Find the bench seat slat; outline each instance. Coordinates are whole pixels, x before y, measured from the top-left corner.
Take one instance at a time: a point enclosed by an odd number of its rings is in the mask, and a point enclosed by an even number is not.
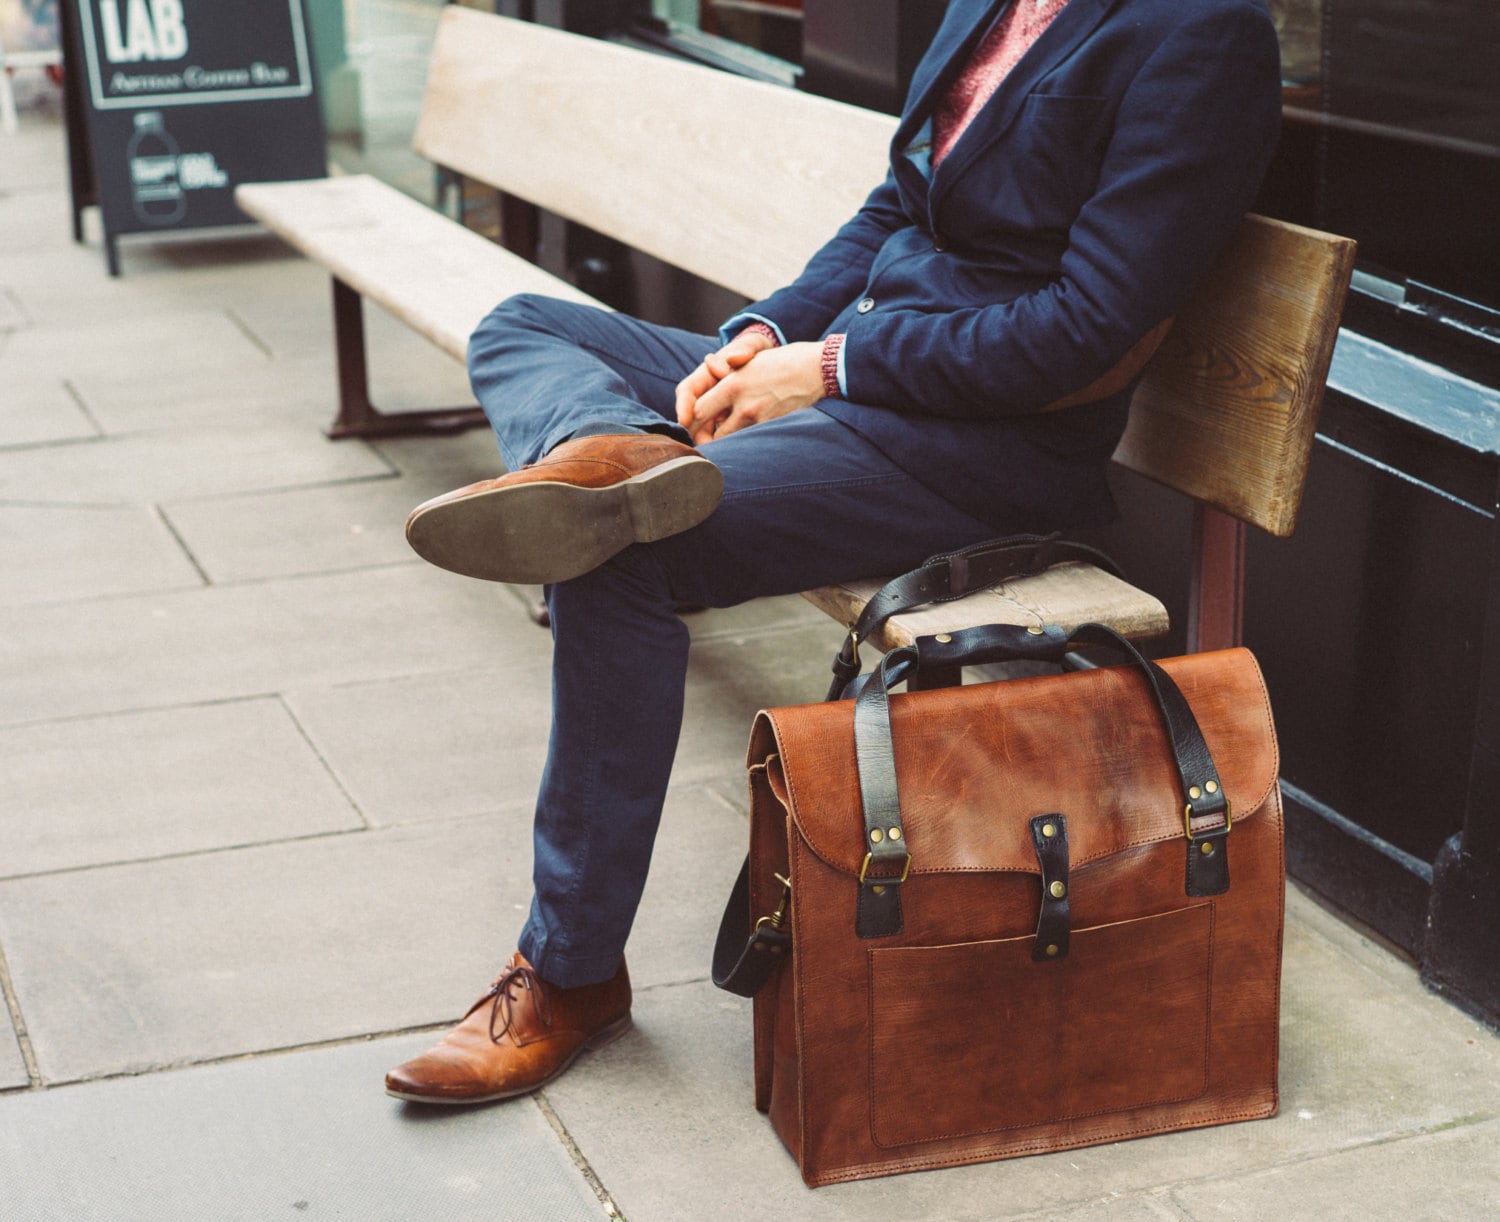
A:
[[[1070,561],[1036,575],[1020,578],[948,603],[938,604],[895,616],[867,643],[883,651],[912,643],[916,637],[989,624],[1054,625],[1071,629],[1084,622],[1101,622],[1133,640],[1163,635],[1169,627],[1167,610],[1158,599],[1094,566]],[[845,624],[853,624],[870,597],[880,588],[883,579],[867,579],[805,591],[802,596],[829,616]]]
[[[327,179],[241,185],[235,195],[241,208],[361,295],[378,304],[462,363],[473,328],[502,298],[517,292],[537,292],[598,305],[594,298],[367,174]]]

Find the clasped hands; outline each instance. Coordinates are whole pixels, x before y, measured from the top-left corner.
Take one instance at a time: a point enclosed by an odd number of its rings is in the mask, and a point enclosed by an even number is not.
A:
[[[697,445],[811,405],[825,397],[821,365],[821,344],[801,342],[779,346],[764,333],[741,334],[713,353],[676,386],[676,417]]]

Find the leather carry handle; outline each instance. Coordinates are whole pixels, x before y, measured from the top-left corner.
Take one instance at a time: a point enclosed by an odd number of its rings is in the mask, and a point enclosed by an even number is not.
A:
[[[1118,633],[1101,624],[1082,624],[1069,634],[1060,629],[991,625],[918,639],[915,644],[888,652],[856,698],[854,716],[855,744],[866,840],[855,926],[859,937],[889,937],[902,931],[900,891],[911,863],[902,825],[889,710],[889,687],[911,678],[923,665],[949,667],[1018,660],[1061,662],[1075,645],[1101,645],[1121,654],[1144,677],[1164,725],[1182,788],[1188,849],[1186,887],[1188,895],[1220,895],[1229,888],[1225,840],[1230,826],[1230,810],[1218,772],[1192,710],[1171,677]]]
[[[951,601],[1015,578],[1033,575],[1065,561],[1086,562],[1123,579],[1122,571],[1110,556],[1095,548],[1053,535],[1020,534],[982,542],[959,550],[930,557],[920,567],[886,583],[869,600],[832,662],[833,679],[826,697],[830,702],[853,695],[848,686],[861,673],[859,646],[895,615],[923,606]]]

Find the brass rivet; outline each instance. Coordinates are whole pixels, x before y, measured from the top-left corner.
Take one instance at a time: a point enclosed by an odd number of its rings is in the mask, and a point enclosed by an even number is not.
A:
[[[1063,898],[1066,894],[1067,889],[1064,883],[1060,881],[1056,881],[1051,884],[1049,890],[1051,895],[1055,898]]]
[[[1213,843],[1205,841],[1201,845],[1201,851],[1203,855],[1208,856],[1212,855],[1215,851]]]
[[[1051,823],[1047,823],[1042,826],[1041,833],[1046,838],[1053,838],[1056,834],[1056,826]]]
[[[934,639],[938,642],[946,644],[951,642],[953,638],[949,633],[941,633],[936,635]]]
[[[1045,950],[1046,955],[1050,957],[1056,957],[1060,952],[1060,947],[1056,944],[1048,944]]]
[[[1219,790],[1219,786],[1217,782],[1211,780],[1205,783],[1205,791],[1210,794],[1216,794]]]
[[[771,954],[780,954],[782,950],[782,947],[778,945],[774,945],[770,947]]]
[[[891,841],[899,841],[902,837],[902,829],[894,826],[890,828],[888,834]]]
[[[1196,785],[1189,788],[1189,798],[1195,801],[1199,799],[1203,796],[1203,791]]]
[[[1044,630],[1042,627],[1033,625],[1027,627],[1026,631],[1032,635],[1044,635]]]
[[[877,885],[872,888],[875,895],[882,895],[885,890],[885,886]]]
[[[880,828],[870,830],[869,837],[872,843],[880,843],[884,838],[884,833]]]
[[[766,948],[765,944],[757,941],[752,944],[753,948],[756,952],[763,952]]]

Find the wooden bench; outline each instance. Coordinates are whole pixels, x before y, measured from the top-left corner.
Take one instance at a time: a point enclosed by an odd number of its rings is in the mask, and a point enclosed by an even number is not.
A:
[[[450,5],[441,20],[413,147],[433,164],[566,217],[753,300],[788,282],[885,175],[893,117],[605,42]],[[1353,261],[1352,241],[1250,216],[1146,369],[1116,461],[1193,499],[1200,542],[1189,638],[1196,649],[1237,641],[1245,523],[1289,535],[1295,520],[1325,379]],[[482,419],[474,410],[383,415],[368,402],[361,301],[372,300],[460,361],[474,326],[500,299],[527,290],[588,302],[586,294],[371,177],[243,185],[235,193],[241,208],[332,273],[340,397],[334,437],[465,427]],[[919,634],[988,622],[1108,623],[1132,638],[1164,633],[1167,615],[1159,600],[1097,569],[1071,563],[950,604],[893,618],[872,644],[885,649]],[[880,580],[807,592],[811,602],[848,624]]]

